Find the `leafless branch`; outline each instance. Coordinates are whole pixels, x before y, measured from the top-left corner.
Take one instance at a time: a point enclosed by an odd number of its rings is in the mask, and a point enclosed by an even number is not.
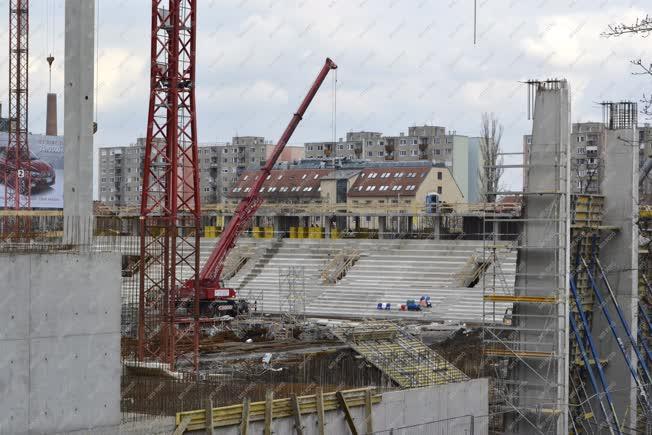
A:
[[[647,15],[643,18],[637,18],[634,24],[628,24],[622,23],[608,26],[608,30],[600,34],[604,37],[616,37],[628,34],[636,34],[645,38],[652,33],[652,17]],[[652,96],[643,94],[641,101],[642,105],[641,113],[648,117],[652,117]],[[637,72],[633,72],[634,75],[652,75],[652,64],[645,64],[641,59],[630,61],[641,69]]]
[[[646,38],[652,31],[652,17],[646,15],[644,18],[635,20],[637,21],[633,24],[628,24],[622,23],[608,26],[608,30],[600,34],[604,37],[620,36],[627,34],[639,34]]]
[[[480,180],[483,198],[485,202],[496,202],[496,193],[500,186],[500,180],[503,174],[504,170],[501,166],[503,162],[500,143],[502,138],[503,128],[494,114],[483,113],[481,125],[480,144],[480,149],[483,162],[483,166],[480,170],[479,176]]]

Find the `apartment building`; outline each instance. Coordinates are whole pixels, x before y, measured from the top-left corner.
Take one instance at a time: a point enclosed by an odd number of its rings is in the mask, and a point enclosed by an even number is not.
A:
[[[257,169],[266,162],[275,146],[263,137],[253,136],[240,136],[227,143],[199,143],[198,148],[200,178],[201,200],[203,204],[218,203],[222,201],[225,194],[242,172],[248,169]],[[126,146],[99,148],[99,198],[105,205],[115,207],[139,206],[142,185],[145,147],[145,138],[138,138],[136,143]],[[297,161],[303,159],[303,147],[287,146],[278,161]]]
[[[99,181],[98,185],[100,201],[108,206],[115,207],[139,206],[141,196],[145,149],[145,138],[138,138],[136,143],[128,146],[104,147],[99,149]],[[222,178],[220,176],[220,161],[227,144],[202,143],[198,146],[201,198],[202,203],[210,203],[219,202],[221,195]]]
[[[310,142],[305,144],[305,155],[307,159],[324,159],[329,158],[365,160],[372,162],[405,162],[428,161],[443,164],[449,167],[459,186],[466,201],[475,202],[480,200],[478,176],[482,161],[479,144],[479,138],[475,138],[456,134],[454,131],[447,134],[445,127],[428,125],[408,127],[407,134],[402,132],[397,136],[385,136],[378,132],[368,132],[364,131],[347,133],[346,140],[342,139],[337,142]]]
[[[344,165],[339,168],[315,168],[308,165],[297,165],[284,169],[274,169],[264,182],[260,192],[265,199],[273,203],[321,203],[330,204],[346,202],[350,205],[360,205],[419,204],[423,206],[427,194],[437,193],[442,201],[452,204],[459,204],[465,202],[461,191],[447,166],[425,162],[405,163],[378,163],[368,162],[361,165]],[[254,170],[247,170],[242,173],[226,196],[234,203],[249,193],[258,176]],[[343,179],[344,183],[337,183]]]

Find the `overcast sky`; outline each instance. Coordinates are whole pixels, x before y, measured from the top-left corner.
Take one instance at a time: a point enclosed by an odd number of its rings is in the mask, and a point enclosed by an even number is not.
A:
[[[506,151],[520,150],[522,135],[532,129],[526,115],[526,91],[520,81],[528,79],[568,78],[572,90],[572,121],[601,120],[600,100],[639,99],[650,83],[649,77],[632,76],[631,59],[651,59],[650,40],[634,36],[606,39],[599,36],[611,22],[630,21],[646,13],[644,1],[594,0],[478,0],[477,44],[473,44],[473,0],[205,0],[198,3],[197,91],[198,133],[199,142],[229,142],[234,135],[259,135],[276,141],[327,56],[338,62],[336,138],[354,130],[369,130],[395,135],[415,124],[432,123],[466,135],[478,135],[482,111],[494,112],[506,128],[503,143]],[[145,133],[148,98],[150,7],[149,0],[99,0],[98,134],[94,137],[96,146],[127,145]],[[62,132],[63,88],[63,0],[31,0],[30,129],[36,133],[44,132],[45,95],[47,91],[47,56],[50,50],[56,59],[53,70],[53,90],[60,94],[59,123]],[[333,86],[328,78],[290,143],[332,139],[332,114]],[[0,100],[7,102],[7,50],[0,50]],[[0,47],[7,47],[7,32],[0,32]],[[0,0],[0,11],[8,11],[8,0]],[[48,5],[53,5],[54,14],[48,14]]]

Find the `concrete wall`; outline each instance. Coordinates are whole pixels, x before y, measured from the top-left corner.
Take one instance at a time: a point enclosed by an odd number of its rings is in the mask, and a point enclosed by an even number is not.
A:
[[[451,434],[469,434],[480,435],[488,433],[488,383],[487,379],[476,379],[466,382],[441,385],[418,389],[404,390],[384,393],[381,403],[373,405],[372,416],[374,432],[393,430],[393,435],[412,434],[444,435]],[[346,434],[350,432],[342,411],[328,411],[326,415],[326,434]],[[293,418],[274,419],[273,434],[295,434]],[[316,413],[302,416],[302,423],[305,435],[314,435],[318,434]],[[364,433],[365,429],[364,407],[351,408],[358,433]],[[231,427],[216,429],[215,433],[221,435],[239,435],[239,427]],[[263,422],[252,422],[250,426],[250,432],[256,434],[263,433]],[[400,429],[414,424],[418,427]],[[446,422],[440,420],[452,419]]]
[[[3,302],[0,306],[0,418],[0,434],[50,434],[120,424],[120,255],[75,255],[71,254],[29,255],[16,254],[0,256],[0,280],[3,284]]]
[[[603,152],[604,172],[601,189],[604,196],[603,225],[618,227],[618,231],[608,236],[610,240],[603,242],[600,251],[600,258],[618,302],[630,327],[633,337],[637,338],[638,313],[637,309],[638,295],[638,227],[636,223],[638,215],[638,165],[639,151],[637,145],[636,131],[632,128],[627,130],[607,130],[605,147]],[[636,387],[615,339],[609,330],[607,321],[599,308],[597,299],[593,311],[592,333],[601,358],[610,360],[604,369],[607,380],[612,387],[614,404],[621,423],[635,428],[636,413],[631,411],[636,408]],[[636,365],[636,356],[630,345],[605,287],[597,275],[597,282],[618,331],[628,353],[628,358]]]

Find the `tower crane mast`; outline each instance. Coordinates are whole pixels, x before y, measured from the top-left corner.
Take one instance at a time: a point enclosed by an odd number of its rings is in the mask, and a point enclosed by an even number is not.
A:
[[[31,208],[31,167],[28,140],[28,70],[29,48],[29,0],[10,0],[9,5],[9,119],[7,155],[7,162],[3,176],[3,182],[5,187],[4,204],[5,209],[23,210]],[[16,217],[7,223],[5,229],[14,234],[29,230],[21,227],[22,218]]]

